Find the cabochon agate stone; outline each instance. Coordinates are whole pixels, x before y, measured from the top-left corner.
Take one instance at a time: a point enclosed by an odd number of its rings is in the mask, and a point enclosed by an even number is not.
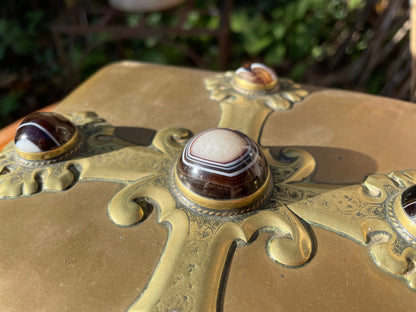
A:
[[[33,113],[27,116],[18,127],[15,136],[15,147],[22,152],[33,153],[48,152],[59,148],[65,145],[76,134],[76,126],[69,120],[59,114],[42,112],[43,113]]]
[[[260,189],[267,179],[268,171],[267,163],[265,158],[254,141],[242,133],[234,130],[223,128],[215,128],[203,132],[194,137],[186,146],[177,165],[177,174],[180,181],[190,190],[202,196],[214,199],[221,199],[221,200],[242,198],[251,194]]]
[[[405,212],[410,219],[415,223],[416,223],[416,186],[413,186],[404,191],[402,195],[402,206]]]
[[[235,73],[239,78],[243,80],[253,84],[262,85],[275,84],[277,81],[277,76],[273,70],[263,64],[259,63],[249,63],[237,69]]]

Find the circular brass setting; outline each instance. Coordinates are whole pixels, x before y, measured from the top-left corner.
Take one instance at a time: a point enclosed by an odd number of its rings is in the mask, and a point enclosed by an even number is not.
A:
[[[72,121],[61,115],[53,112],[35,112],[27,116],[21,123],[16,130],[14,142],[14,147],[20,162],[35,165],[39,162],[44,163],[46,160],[48,163],[61,160],[73,153],[78,145],[80,135],[76,126]]]
[[[262,91],[272,89],[277,85],[278,81],[277,76],[272,69],[260,63],[253,63],[241,67],[235,71],[234,76],[234,82],[237,87],[245,90],[252,91]],[[267,78],[263,77],[267,75]]]
[[[241,78],[236,75],[234,75],[234,81],[237,86],[243,89],[251,91],[262,91],[271,89],[275,87],[277,83],[277,81],[271,82],[267,84],[257,84],[249,82]]]
[[[414,186],[407,189],[399,196],[398,196],[393,205],[394,211],[399,222],[412,236],[416,237],[416,224],[410,217],[405,210],[405,207],[414,202],[416,202],[416,187]]]
[[[258,201],[264,196],[265,196],[270,187],[271,179],[270,173],[269,171],[265,182],[257,191],[245,197],[234,199],[220,200],[208,198],[200,195],[188,189],[182,182],[179,178],[175,169],[174,178],[175,182],[178,189],[186,198],[198,205],[202,207],[214,210],[224,211],[237,209],[253,205]]]
[[[20,157],[26,160],[35,161],[52,159],[64,154],[72,150],[76,146],[80,136],[79,133],[78,129],[76,129],[74,134],[70,140],[63,145],[53,150],[42,152],[25,152],[15,147],[15,150]]]

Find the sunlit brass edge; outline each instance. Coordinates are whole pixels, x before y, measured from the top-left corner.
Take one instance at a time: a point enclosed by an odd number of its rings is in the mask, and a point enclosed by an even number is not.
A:
[[[224,211],[246,207],[254,203],[260,199],[265,193],[268,189],[271,179],[270,169],[268,172],[267,178],[263,185],[255,192],[245,197],[237,199],[231,200],[217,200],[208,198],[195,193],[187,188],[180,180],[175,169],[174,176],[174,181],[180,192],[189,200],[203,207],[211,209]]]
[[[26,152],[19,150],[15,145],[15,150],[20,157],[26,160],[30,160],[34,161],[51,159],[59,156],[71,150],[77,143],[79,139],[79,132],[77,128],[72,138],[66,143],[62,146],[50,151],[34,153]]]
[[[274,88],[277,84],[278,83],[278,79],[267,84],[258,84],[249,82],[239,77],[237,76],[239,75],[234,74],[233,78],[235,83],[237,86],[246,90],[255,91],[261,91],[268,90]]]
[[[416,238],[416,225],[407,215],[402,205],[402,193],[401,195],[397,197],[394,203],[394,211],[398,220],[403,227],[414,237]]]

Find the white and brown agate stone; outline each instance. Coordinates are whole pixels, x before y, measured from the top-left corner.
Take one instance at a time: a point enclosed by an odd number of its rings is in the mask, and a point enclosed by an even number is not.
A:
[[[249,195],[260,189],[264,184],[268,175],[268,168],[266,160],[256,143],[244,134],[240,132],[225,128],[215,128],[204,131],[193,138],[186,146],[177,164],[177,175],[182,184],[191,191],[199,195],[212,199],[224,200],[241,198]]]
[[[263,86],[274,86],[277,82],[278,79],[276,73],[272,69],[261,63],[249,63],[239,68],[235,71],[235,75],[242,81],[248,83]]]
[[[62,154],[67,150],[66,145],[73,140],[77,132],[76,126],[66,118],[58,114],[49,112],[42,112],[38,113],[33,113],[27,116],[18,127],[15,136],[15,147],[20,156],[34,153],[41,154],[62,149]],[[55,156],[58,153],[54,153]]]

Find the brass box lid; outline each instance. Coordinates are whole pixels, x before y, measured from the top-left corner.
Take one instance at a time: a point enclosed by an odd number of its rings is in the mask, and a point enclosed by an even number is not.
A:
[[[76,112],[93,111],[110,125],[105,131],[115,131],[121,139],[144,149],[163,128],[187,128],[194,134],[219,125],[237,129],[248,134],[269,152],[268,156],[277,160],[284,147],[296,147],[293,151],[304,162],[298,166],[316,162],[303,177],[283,185],[279,191],[288,196],[282,208],[297,230],[292,231],[282,227],[284,233],[308,233],[305,241],[311,253],[303,263],[280,265],[270,250],[270,228],[244,229],[253,234],[246,242],[219,240],[218,244],[195,244],[192,240],[169,248],[169,242],[176,239],[191,221],[173,221],[164,215],[164,210],[156,208],[138,225],[124,227],[115,225],[113,211],[107,211],[109,202],[134,198],[116,196],[135,184],[147,178],[134,171],[148,164],[149,173],[160,169],[150,167],[152,162],[120,148],[112,158],[105,159],[105,149],[96,155],[86,155],[79,162],[80,183],[75,183],[63,191],[39,187],[32,195],[6,196],[0,200],[0,311],[134,311],[277,311],[364,311],[413,310],[411,303],[416,297],[413,281],[415,255],[401,239],[391,240],[404,234],[395,228],[388,229],[370,216],[373,208],[390,209],[386,205],[390,190],[384,188],[389,182],[401,192],[413,184],[413,173],[386,175],[390,172],[414,168],[416,153],[412,132],[416,119],[416,107],[410,103],[374,96],[337,90],[321,90],[308,86],[283,87],[270,97],[244,94],[241,106],[229,106],[238,97],[224,74],[195,70],[130,62],[121,62],[104,68],[57,105],[56,112],[66,115]],[[175,268],[180,274],[165,277],[159,269],[170,266],[164,259],[175,259],[175,247],[186,253],[185,261]],[[200,285],[196,278],[204,270],[203,276],[219,274],[218,285]],[[215,236],[216,224],[202,223],[197,226],[208,237]],[[161,206],[168,205],[164,190],[156,188],[143,193],[163,197]],[[101,168],[96,159],[111,167],[124,169],[123,174]],[[157,158],[155,150],[166,145],[160,140],[147,156]],[[266,109],[253,105],[259,100],[268,105]],[[382,245],[387,255],[380,256],[377,247]],[[221,258],[209,252],[223,249]],[[408,243],[412,247],[413,237],[409,229]],[[101,121],[83,114],[99,125]],[[162,183],[169,183],[169,174]],[[242,104],[246,113],[240,115]],[[304,242],[291,237],[300,245]],[[210,265],[199,264],[201,259]],[[316,193],[306,197],[310,190]]]

